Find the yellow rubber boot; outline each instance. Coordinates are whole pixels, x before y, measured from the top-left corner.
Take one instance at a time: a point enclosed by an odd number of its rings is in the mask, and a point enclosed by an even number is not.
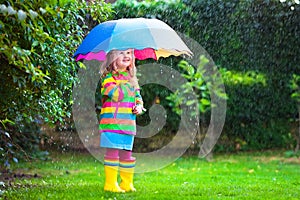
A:
[[[136,190],[133,185],[134,168],[135,167],[130,168],[126,168],[120,167],[120,175],[121,179],[120,188],[126,191],[127,192],[135,192]]]
[[[104,190],[107,191],[121,193],[126,192],[120,188],[117,181],[118,170],[118,166],[106,166],[105,164],[104,168],[105,172],[105,181]]]

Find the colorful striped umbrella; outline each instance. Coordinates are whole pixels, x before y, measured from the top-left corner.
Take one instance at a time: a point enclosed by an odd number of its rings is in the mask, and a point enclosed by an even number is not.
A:
[[[165,23],[157,19],[135,18],[129,18],[127,19],[123,19],[108,21],[101,23],[92,29],[82,42],[82,43],[78,48],[74,55],[76,61],[83,60],[95,60],[104,61],[108,52],[112,50],[119,50],[134,49],[134,54],[136,59],[143,60],[149,58],[157,60],[160,57],[167,57],[171,55],[177,56],[185,54],[191,57],[192,53],[190,50],[173,29]]]

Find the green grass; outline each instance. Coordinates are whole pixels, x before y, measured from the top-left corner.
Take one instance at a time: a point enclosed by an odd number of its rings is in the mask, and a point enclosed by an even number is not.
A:
[[[273,153],[269,153],[260,154],[256,153],[245,153],[233,155],[216,155],[212,161],[208,162],[195,157],[182,157],[167,167],[157,171],[141,174],[136,174],[134,178],[137,192],[133,193],[117,194],[103,191],[104,179],[103,168],[103,164],[88,154],[73,153],[55,154],[51,161],[41,161],[29,163],[21,163],[14,167],[19,168],[18,172],[34,174],[36,173],[42,177],[16,181],[9,187],[5,188],[5,192],[2,196],[3,199],[82,199],[196,199],[300,199],[300,158],[284,158],[282,153],[278,152]]]

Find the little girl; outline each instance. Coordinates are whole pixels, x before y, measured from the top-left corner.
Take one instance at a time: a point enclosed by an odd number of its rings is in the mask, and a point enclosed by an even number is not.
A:
[[[101,135],[101,139],[100,146],[106,148],[104,159],[105,177],[104,191],[121,192],[136,191],[133,185],[133,178],[135,163],[135,159],[132,155],[132,151],[134,139],[134,135],[136,134],[136,115],[140,114],[144,111],[143,103],[136,75],[135,61],[132,48],[127,50],[121,51],[114,50],[108,53],[106,60],[103,64],[105,68],[103,72],[101,89],[102,103],[99,126]],[[117,180],[118,169],[120,169],[121,182],[119,187]]]

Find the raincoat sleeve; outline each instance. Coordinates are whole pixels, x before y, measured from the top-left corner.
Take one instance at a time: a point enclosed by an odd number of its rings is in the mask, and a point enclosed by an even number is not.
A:
[[[104,78],[102,82],[101,93],[102,96],[107,96],[114,102],[121,102],[124,97],[124,91],[126,91],[128,86],[129,86],[128,83],[123,84],[125,83],[118,84],[115,79],[111,76],[108,76]]]
[[[140,93],[140,89],[136,89],[135,92],[135,103],[136,105],[140,105],[143,106],[143,101],[142,97]]]

